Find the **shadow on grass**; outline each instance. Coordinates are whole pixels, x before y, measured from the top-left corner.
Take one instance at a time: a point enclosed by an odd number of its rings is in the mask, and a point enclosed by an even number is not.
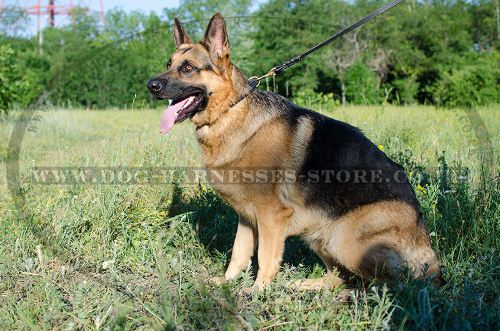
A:
[[[424,207],[423,211],[429,225],[430,231],[434,233],[433,243],[440,257],[448,284],[440,288],[432,286],[428,280],[414,280],[410,274],[405,273],[401,282],[397,287],[389,288],[392,311],[391,325],[410,330],[435,330],[440,329],[461,330],[466,329],[489,330],[498,330],[498,311],[499,307],[498,290],[499,265],[498,250],[498,212],[500,204],[500,181],[494,180],[488,189],[477,189],[468,181],[458,178],[464,172],[457,169],[446,173],[446,165],[443,160],[438,172],[429,174],[429,185],[420,198]],[[169,205],[169,217],[190,212],[189,221],[197,235],[199,241],[215,259],[222,253],[229,257],[237,227],[238,215],[211,190],[200,186],[196,194],[189,194],[178,186],[173,186],[172,201]],[[295,266],[301,264],[313,274],[315,265],[323,265],[299,238],[292,238],[287,241],[284,258],[285,263]],[[348,283],[348,287],[360,289],[360,293],[370,293],[371,284],[366,284],[356,278]],[[372,296],[370,300],[359,299],[361,303],[370,309],[379,309],[383,303],[379,297]],[[231,292],[217,292],[224,293],[224,300],[237,303],[237,296]],[[200,301],[197,293],[188,306],[193,309]],[[213,306],[218,308],[218,301],[213,300]],[[223,310],[221,314],[227,317],[228,312]],[[253,270],[257,270],[255,262]]]
[[[194,229],[198,239],[211,255],[216,255],[220,253],[225,253],[228,258],[226,264],[228,264],[236,232],[238,221],[238,216],[236,212],[210,189],[200,187],[196,195],[187,196],[179,185],[174,185],[172,193],[172,201],[168,213],[170,217],[186,213],[193,213],[189,220]],[[322,265],[321,261],[307,246],[299,237],[292,237],[287,239],[283,258],[283,262],[296,267],[300,265],[311,270],[317,264]],[[257,270],[256,255],[254,253],[253,266],[253,270]]]

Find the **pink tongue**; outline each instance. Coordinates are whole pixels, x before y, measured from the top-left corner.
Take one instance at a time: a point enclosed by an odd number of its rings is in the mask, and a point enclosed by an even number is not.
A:
[[[173,105],[170,105],[164,112],[161,118],[160,123],[160,133],[162,134],[166,134],[172,128],[174,124],[176,119],[177,119],[179,110],[191,99],[187,98]]]

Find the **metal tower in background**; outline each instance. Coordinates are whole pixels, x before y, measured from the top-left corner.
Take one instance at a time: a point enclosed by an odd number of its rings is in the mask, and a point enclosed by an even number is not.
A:
[[[37,21],[36,22],[37,33],[40,34],[44,18],[46,18],[47,25],[52,27],[56,25],[56,17],[61,17],[70,18],[71,25],[73,23],[75,10],[79,10],[91,13],[98,13],[103,26],[105,23],[105,19],[104,0],[99,0],[99,10],[92,9],[92,1],[76,1],[74,5],[73,0],[65,1],[48,0],[24,1],[16,1],[0,0],[0,13],[5,10],[21,10],[26,14],[32,16],[36,16]],[[66,23],[63,19],[63,24]]]

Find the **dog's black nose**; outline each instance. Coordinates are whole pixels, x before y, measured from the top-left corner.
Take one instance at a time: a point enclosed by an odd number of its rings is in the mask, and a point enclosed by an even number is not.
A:
[[[152,92],[157,92],[161,90],[163,86],[162,85],[161,81],[157,79],[152,79],[150,80],[149,80],[147,85],[148,89]]]

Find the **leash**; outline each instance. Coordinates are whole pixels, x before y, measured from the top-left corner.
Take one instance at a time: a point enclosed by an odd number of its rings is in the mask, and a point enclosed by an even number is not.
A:
[[[304,52],[281,64],[272,68],[269,72],[264,75],[259,77],[255,76],[249,78],[248,85],[250,89],[237,100],[238,101],[234,103],[229,107],[233,107],[248,96],[250,94],[260,85],[260,81],[268,77],[275,76],[301,61],[307,56],[338,39],[350,32],[367,23],[376,17],[386,12],[405,0],[396,0],[388,3],[347,27],[341,30],[322,42],[312,47]]]

